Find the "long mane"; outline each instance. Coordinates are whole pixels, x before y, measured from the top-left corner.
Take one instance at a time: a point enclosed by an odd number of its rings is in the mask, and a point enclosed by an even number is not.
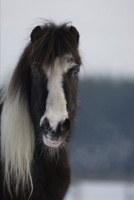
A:
[[[21,185],[23,190],[28,185],[32,190],[31,166],[33,159],[34,152],[35,146],[35,138],[33,124],[29,113],[28,98],[30,93],[31,67],[36,63],[40,68],[43,64],[47,67],[52,66],[52,65],[57,57],[62,58],[66,54],[72,54],[74,58],[76,63],[80,64],[81,60],[78,51],[78,34],[73,26],[69,27],[68,23],[62,24],[58,26],[53,23],[48,22],[44,26],[34,29],[31,35],[31,40],[28,44],[21,56],[11,79],[6,97],[3,103],[3,106],[1,118],[1,155],[2,161],[4,165],[4,171],[5,183],[7,184],[9,191],[12,180],[16,185],[16,194],[18,191]]]

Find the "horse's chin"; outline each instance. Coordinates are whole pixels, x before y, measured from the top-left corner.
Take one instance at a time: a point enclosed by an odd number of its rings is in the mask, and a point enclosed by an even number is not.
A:
[[[63,142],[63,140],[58,141],[54,141],[50,140],[43,135],[43,141],[46,146],[53,148],[58,148]]]

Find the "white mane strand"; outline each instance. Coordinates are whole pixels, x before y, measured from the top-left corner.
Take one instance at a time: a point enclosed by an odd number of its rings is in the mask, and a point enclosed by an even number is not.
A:
[[[23,189],[27,186],[30,185],[32,190],[32,183],[30,169],[31,163],[33,159],[34,148],[35,142],[33,126],[28,110],[28,104],[26,100],[20,101],[20,96],[19,91],[14,98],[7,96],[4,102],[3,109],[1,117],[1,154],[2,160],[4,164],[4,171],[5,183],[7,184],[9,191],[12,181],[12,177],[16,184],[16,193],[18,190],[18,186],[19,188],[20,184]]]

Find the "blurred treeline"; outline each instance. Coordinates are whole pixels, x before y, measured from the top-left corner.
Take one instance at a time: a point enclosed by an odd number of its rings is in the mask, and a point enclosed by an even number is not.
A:
[[[90,79],[81,81],[79,85],[79,93],[80,105],[78,113],[78,121],[75,128],[71,148],[71,159],[73,172],[76,176],[80,177],[97,178],[101,178],[134,179],[134,82],[124,81],[115,82],[110,80],[94,80]]]

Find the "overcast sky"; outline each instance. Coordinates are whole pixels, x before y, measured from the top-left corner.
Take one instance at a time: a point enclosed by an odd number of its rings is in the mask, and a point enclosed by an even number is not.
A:
[[[52,19],[56,22],[72,21],[73,25],[79,30],[81,36],[80,43],[80,50],[84,63],[85,72],[90,76],[96,76],[98,75],[102,76],[123,77],[134,78],[134,0],[63,0],[27,0],[29,1],[21,0],[1,0],[1,71],[3,78],[7,70],[14,68],[19,56],[29,39],[29,35],[33,27],[41,23],[42,19]]]

